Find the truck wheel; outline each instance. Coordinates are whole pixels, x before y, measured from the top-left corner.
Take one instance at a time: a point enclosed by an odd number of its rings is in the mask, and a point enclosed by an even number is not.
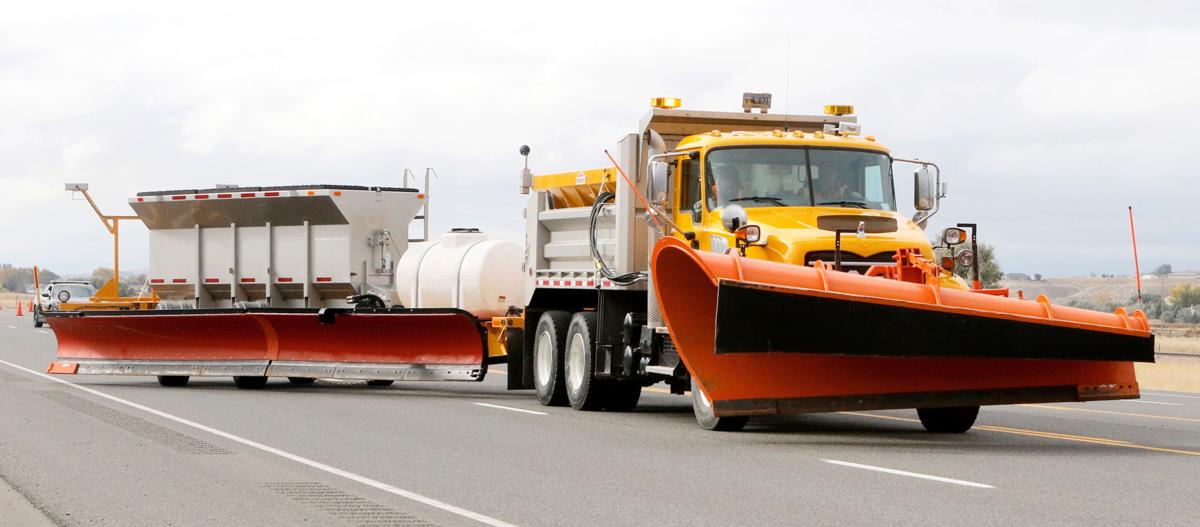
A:
[[[373,387],[382,387],[391,386],[394,382],[394,380],[368,380],[366,384]]]
[[[312,378],[298,377],[288,377],[288,379],[291,384],[302,385],[307,385],[315,383],[316,379]]]
[[[186,386],[189,381],[189,376],[159,375],[157,378],[159,385],[166,387],[179,387]]]
[[[719,417],[715,416],[712,404],[701,390],[695,377],[691,377],[691,388],[693,407],[697,422],[704,430],[721,431],[738,431],[744,428],[748,421],[748,416],[735,416]]]
[[[927,431],[938,433],[964,433],[971,428],[976,420],[980,407],[976,406],[936,408],[918,408],[917,410],[920,421]]]
[[[595,312],[579,312],[572,317],[567,335],[564,368],[564,378],[566,382],[566,390],[571,406],[577,410],[599,410],[608,396],[608,383],[595,377],[594,366],[596,316]]]
[[[634,410],[638,404],[643,386],[640,383],[631,381],[618,381],[609,385],[607,391],[607,395],[603,404],[604,408],[609,411],[626,412]]]
[[[43,327],[45,319],[41,315],[41,310],[35,307],[33,314],[33,322],[35,328],[39,328]]]
[[[263,376],[235,376],[234,379],[235,385],[240,389],[262,389],[267,383],[269,377]]]
[[[565,406],[568,402],[565,386],[563,364],[564,350],[566,346],[566,336],[570,320],[570,314],[564,311],[547,311],[541,315],[538,324],[533,356],[534,361],[533,376],[535,390],[540,404],[548,406]]]

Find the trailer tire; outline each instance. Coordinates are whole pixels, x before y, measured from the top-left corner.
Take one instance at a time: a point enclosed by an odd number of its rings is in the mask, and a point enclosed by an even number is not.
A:
[[[547,311],[542,314],[537,325],[533,354],[533,376],[534,386],[539,402],[546,406],[564,406],[569,403],[565,387],[563,360],[567,333],[571,315],[564,311]]]
[[[716,431],[740,431],[748,422],[748,416],[731,416],[719,417],[715,416],[712,404],[699,387],[695,376],[691,376],[691,388],[693,407],[697,423],[705,430]]]
[[[615,381],[608,388],[604,403],[605,410],[619,412],[624,412],[633,411],[638,404],[643,386],[640,383],[632,381]]]
[[[394,380],[382,380],[376,379],[374,380],[368,380],[366,384],[373,387],[382,387],[391,386],[394,382]]]
[[[918,408],[917,411],[920,421],[927,431],[937,433],[965,433],[972,427],[977,418],[980,407],[976,406],[932,408]]]
[[[164,375],[160,375],[156,377],[158,382],[161,386],[168,387],[178,387],[187,386],[190,376]]]
[[[234,379],[235,385],[240,389],[261,389],[265,387],[269,378],[265,376],[235,376]]]
[[[573,409],[588,411],[601,409],[608,398],[609,390],[609,383],[596,377],[594,373],[596,340],[596,314],[592,312],[579,312],[572,316],[567,334],[564,358],[564,377],[568,399]]]
[[[288,377],[289,383],[297,385],[309,385],[315,383],[316,379],[312,378],[300,377]]]

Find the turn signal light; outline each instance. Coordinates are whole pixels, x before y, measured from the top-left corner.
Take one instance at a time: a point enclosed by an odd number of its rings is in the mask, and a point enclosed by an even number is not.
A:
[[[941,258],[941,265],[943,269],[953,272],[954,266],[954,258],[947,256]]]

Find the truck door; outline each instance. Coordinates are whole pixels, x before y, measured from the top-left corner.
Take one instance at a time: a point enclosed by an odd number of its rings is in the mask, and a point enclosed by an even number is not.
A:
[[[675,170],[679,175],[675,199],[675,221],[681,230],[688,232],[695,232],[697,241],[701,237],[703,205],[701,196],[700,163],[697,159],[684,158],[677,163]]]

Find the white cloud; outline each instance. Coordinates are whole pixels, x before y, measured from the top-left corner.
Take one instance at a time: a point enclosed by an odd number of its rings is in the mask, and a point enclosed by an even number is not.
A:
[[[293,3],[122,4],[82,2],[68,9],[34,4],[8,9],[0,21],[0,123],[0,209],[17,218],[37,218],[38,230],[3,227],[0,260],[80,271],[107,263],[107,240],[87,208],[70,201],[60,185],[67,180],[88,180],[106,210],[126,213],[125,198],[141,190],[207,186],[217,182],[253,185],[316,182],[396,184],[403,168],[438,168],[433,227],[482,226],[515,239],[520,228],[517,145],[531,144],[535,170],[554,171],[605,165],[601,150],[632,129],[651,96],[681,96],[688,108],[733,109],[742,90],[775,92],[776,111],[816,112],[823,103],[854,102],[866,129],[901,154],[937,160],[945,169],[953,193],[935,222],[978,221],[1008,269],[1057,274],[1125,271],[1121,216],[1129,204],[1137,208],[1149,257],[1200,269],[1200,234],[1178,226],[1195,221],[1189,156],[1200,112],[1192,89],[1200,79],[1200,35],[1190,3],[1139,4],[972,2],[805,4],[786,2],[609,3],[586,7],[570,3],[505,4]],[[125,268],[145,265],[144,232],[129,227]],[[1045,230],[1066,225],[1077,248],[1045,236]],[[1087,254],[1087,269],[1064,255]]]

